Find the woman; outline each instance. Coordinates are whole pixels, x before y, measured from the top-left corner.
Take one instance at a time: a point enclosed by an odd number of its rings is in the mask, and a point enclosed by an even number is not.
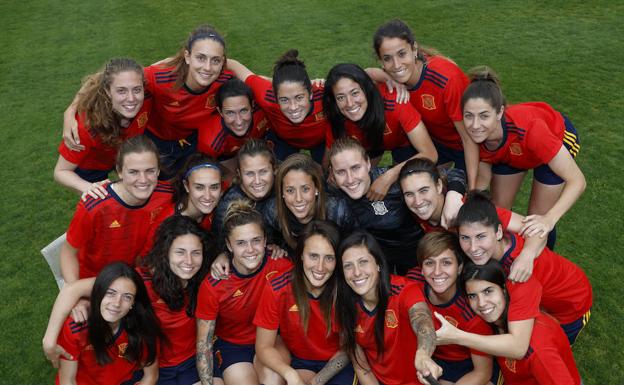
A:
[[[66,285],[58,296],[43,341],[44,352],[51,358],[56,359],[54,352],[60,347],[65,353],[61,360],[56,382],[61,385],[70,384],[118,384],[133,379],[132,383],[145,384],[155,384],[158,377],[157,350],[157,340],[160,335],[158,324],[142,281],[137,272],[124,263],[116,262],[103,268],[95,280],[91,278],[85,294],[90,297],[91,304],[88,323],[78,323],[70,317],[64,321],[70,308],[62,309],[67,302],[67,296],[79,287],[69,287],[73,284]],[[140,380],[134,375],[142,369],[144,374]]]
[[[493,334],[487,324],[470,309],[458,280],[463,268],[463,254],[455,235],[450,232],[429,232],[419,243],[417,252],[420,269],[408,273],[407,278],[416,280],[418,284],[423,286],[425,297],[432,312],[437,312],[456,327],[467,332],[486,335]],[[439,380],[441,384],[448,385],[456,383],[465,384],[487,384],[492,377],[492,360],[490,356],[480,352],[457,345],[442,345],[437,347],[433,355],[435,362],[443,368],[443,373]],[[440,327],[438,320],[434,319],[434,327]],[[491,381],[496,385],[496,377]]]
[[[390,94],[384,84],[376,86],[364,70],[354,64],[338,64],[330,70],[325,81],[324,104],[332,129],[327,131],[326,146],[329,150],[334,139],[344,136],[351,136],[359,141],[376,164],[385,150],[391,151],[395,165],[390,168],[373,183],[367,197],[373,201],[383,199],[391,185],[397,180],[399,171],[406,160],[415,156],[428,158],[436,162],[437,152],[417,111],[409,104],[397,104],[396,93]]]
[[[388,384],[416,383],[417,379],[426,384],[424,377],[431,375],[437,379],[441,374],[442,370],[431,358],[435,348],[435,332],[428,307],[419,286],[409,282],[406,278],[389,274],[385,258],[378,244],[371,235],[363,231],[357,230],[341,242],[338,252],[338,298],[336,307],[343,349],[352,359],[359,378],[367,378],[371,376],[362,372],[369,364],[373,374],[381,383]]]
[[[83,147],[82,151],[74,151],[62,141],[59,147],[59,156],[54,171],[54,177],[57,182],[82,194],[84,201],[87,193],[93,197],[104,197],[108,192],[98,182],[107,180],[109,172],[113,170],[118,147],[123,140],[144,133],[151,108],[151,99],[144,100],[143,68],[133,60],[125,58],[114,58],[109,61],[102,70],[85,78],[83,85],[74,102],[76,106],[71,118],[75,120],[77,134]]]
[[[410,92],[410,102],[420,113],[438,153],[438,164],[454,163],[456,168],[460,168],[466,171],[468,176],[468,184],[471,189],[477,185],[478,149],[467,134],[463,123],[460,102],[463,93],[468,83],[467,77],[454,62],[435,51],[418,45],[410,28],[401,20],[395,19],[389,21],[378,28],[373,39],[374,50],[382,64],[383,70],[369,68],[368,72],[375,81],[383,81],[390,78],[406,86]]]
[[[405,203],[415,216],[422,228],[427,233],[433,231],[445,231],[443,213],[447,206],[447,201],[451,191],[445,193],[447,184],[454,187],[463,182],[455,169],[446,171],[446,175],[440,175],[445,169],[440,169],[432,162],[426,159],[413,159],[405,163],[399,175],[399,180]],[[535,236],[527,238],[522,250],[510,268],[509,277],[513,282],[525,282],[532,273],[534,260],[542,251],[545,245],[544,239]],[[518,214],[502,208],[495,208],[503,229],[517,233],[522,230],[524,217]],[[459,207],[453,216],[454,221]],[[464,201],[459,201],[460,208]],[[455,199],[455,192],[452,199]]]
[[[572,344],[587,322],[589,318],[592,305],[592,287],[585,273],[577,265],[560,255],[553,252],[549,248],[545,248],[534,258],[532,274],[542,286],[542,292],[540,304],[541,308],[557,319]],[[507,274],[512,264],[516,261],[524,245],[524,239],[515,233],[503,232],[501,224],[496,212],[496,208],[488,198],[478,193],[470,193],[457,216],[458,235],[461,247],[468,257],[476,264],[481,265],[491,259],[499,262]]]
[[[312,85],[304,64],[298,57],[298,50],[289,50],[276,62],[273,73],[272,81],[266,79],[255,74],[236,60],[228,59],[227,66],[237,77],[252,88],[258,106],[265,111],[273,129],[267,138],[275,144],[275,155],[280,162],[301,149],[308,149],[316,162],[320,164],[323,158],[325,134],[330,127],[323,110],[322,101],[323,89]]]
[[[203,383],[212,383],[213,377],[222,378],[226,385],[235,384],[273,384],[278,382],[275,374],[268,371],[255,359],[256,328],[252,322],[254,315],[259,307],[260,298],[267,281],[293,266],[288,259],[271,259],[271,253],[266,247],[266,237],[264,233],[264,224],[261,214],[252,208],[251,202],[244,200],[237,200],[230,203],[225,216],[223,233],[225,237],[226,249],[229,256],[230,274],[229,279],[219,280],[208,277],[203,282],[200,288],[196,313],[197,323],[197,360],[200,377]]]
[[[126,140],[120,147],[117,155],[116,168],[120,180],[106,185],[107,196],[101,199],[89,197],[84,201],[78,203],[76,211],[67,231],[67,238],[62,247],[60,257],[61,271],[65,282],[71,283],[80,278],[94,277],[107,264],[114,261],[123,261],[133,266],[147,239],[149,225],[167,202],[171,200],[172,191],[170,185],[158,182],[159,168],[158,151],[153,142],[144,135],[139,135]]]
[[[251,89],[239,79],[233,78],[224,83],[215,96],[218,114],[212,114],[199,128],[198,151],[219,161],[222,167],[226,169],[226,180],[231,180],[235,170],[236,155],[241,146],[252,138],[263,138],[270,128],[265,112],[255,105]]]
[[[480,157],[483,166],[480,170],[487,170],[492,177],[491,188],[495,204],[510,209],[527,170],[534,169],[534,176],[529,206],[522,233],[549,237],[548,246],[552,249],[555,243],[556,235],[555,226],[558,221],[572,206],[583,192],[586,186],[585,177],[574,160],[580,149],[580,145],[576,130],[568,119],[549,105],[541,102],[520,104],[507,106],[497,76],[487,66],[471,70],[472,81],[462,97],[462,106],[465,126],[472,141],[479,145]]]
[[[272,227],[274,235],[281,235],[286,249],[293,250],[297,247],[298,238],[306,224],[315,219],[334,221],[344,233],[348,233],[350,229],[355,227],[355,219],[352,215],[347,202],[344,198],[326,194],[320,166],[307,154],[298,153],[291,155],[281,163],[277,170],[275,181],[275,199],[268,203],[265,213],[266,222]]]
[[[293,269],[272,278],[270,285],[266,285],[253,322],[257,326],[256,347],[258,357],[262,363],[276,372],[290,385],[299,384],[336,384],[349,385],[354,383],[354,373],[347,356],[340,349],[339,338],[333,318],[336,293],[336,277],[334,273],[336,266],[335,251],[339,244],[340,236],[339,229],[330,221],[314,220],[307,224],[298,240]],[[276,347],[278,332],[290,354],[290,361],[282,356]]]
[[[500,367],[506,384],[512,385],[527,384],[578,385],[582,383],[571,349],[565,336],[555,320],[545,313],[540,312],[536,317],[531,335],[528,353],[523,357],[516,359],[512,359],[501,356],[496,357]],[[490,261],[484,265],[467,264],[462,277],[470,306],[482,319],[491,324],[496,333],[507,333],[507,320],[510,303],[516,300],[508,292],[506,288],[506,278],[499,264],[494,261]],[[444,325],[450,325],[443,317],[435,315]]]

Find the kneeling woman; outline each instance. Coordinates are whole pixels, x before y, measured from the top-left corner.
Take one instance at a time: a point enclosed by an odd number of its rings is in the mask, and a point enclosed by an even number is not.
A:
[[[157,322],[144,285],[136,271],[124,263],[116,262],[106,266],[95,279],[89,279],[85,294],[90,295],[91,303],[88,323],[77,323],[70,317],[65,321],[57,344],[66,351],[65,358],[60,360],[60,366],[56,382],[61,385],[70,384],[119,384],[132,379],[136,371],[143,369],[144,375],[139,384],[154,384],[158,377],[157,350],[157,339],[160,333]],[[58,330],[71,305],[63,311],[62,306],[75,301],[67,300],[67,294],[76,288],[68,286],[59,295],[50,317],[49,325],[43,340],[44,350],[48,352],[56,349]]]
[[[288,258],[273,259],[266,245],[266,238],[261,214],[254,209],[251,202],[247,200],[238,200],[230,203],[225,215],[223,231],[229,259],[229,279],[220,280],[209,277],[201,283],[196,314],[197,320],[197,358],[199,374],[203,383],[212,383],[214,377],[221,377],[227,384],[247,385],[278,383],[276,374],[272,379],[255,358],[256,328],[252,321],[267,280],[279,273],[291,268],[292,264]]]
[[[372,376],[364,370],[369,364],[374,376],[382,383],[390,385],[395,384],[416,383],[417,378],[426,384],[424,377],[430,375],[437,378],[441,375],[442,370],[431,358],[435,348],[435,332],[429,309],[419,286],[402,277],[389,274],[387,263],[379,246],[371,234],[361,231],[356,231],[342,241],[338,253],[338,297],[336,308],[339,323],[343,349],[352,359],[359,378],[367,380]]]
[[[541,312],[536,316],[531,335],[528,352],[523,358],[515,360],[503,357],[496,357],[507,385],[524,384],[539,384],[580,385],[581,381],[568,340],[555,319]],[[507,333],[507,319],[510,297],[506,289],[506,277],[500,265],[494,261],[490,261],[484,265],[479,266],[468,262],[462,275],[465,291],[472,310],[492,326],[497,333]]]
[[[336,294],[336,277],[334,273],[336,266],[335,251],[339,243],[339,230],[332,222],[314,220],[307,224],[299,238],[294,261],[294,269],[274,277],[264,291],[254,321],[257,326],[256,349],[261,362],[281,375],[290,384],[332,384],[349,385],[354,383],[354,374],[347,355],[340,351],[338,335],[333,317]],[[275,347],[279,328],[279,334],[291,355],[290,363]]]

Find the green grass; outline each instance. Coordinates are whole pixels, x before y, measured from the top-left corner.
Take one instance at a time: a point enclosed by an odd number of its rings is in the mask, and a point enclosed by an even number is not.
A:
[[[620,198],[623,187],[619,150],[624,146],[621,126],[624,82],[620,69],[624,59],[624,4],[617,1],[554,1],[546,2],[432,1],[354,2],[308,1],[279,5],[272,1],[200,1],[178,2],[50,1],[32,0],[0,3],[1,49],[0,68],[0,129],[4,138],[0,153],[3,181],[0,266],[0,335],[5,342],[0,348],[0,371],[3,384],[36,384],[53,382],[54,371],[44,360],[39,344],[57,288],[39,250],[65,230],[78,198],[51,181],[64,109],[71,100],[83,76],[96,70],[111,56],[131,56],[146,65],[173,54],[193,26],[208,21],[226,34],[229,55],[240,60],[258,73],[268,74],[277,55],[290,48],[298,48],[313,77],[323,77],[336,62],[355,62],[363,66],[376,65],[371,46],[372,32],[385,20],[399,15],[412,26],[420,43],[438,48],[465,69],[485,63],[499,71],[509,102],[545,100],[570,116],[581,134],[582,148],[578,161],[588,180],[588,189],[576,205],[560,222],[558,251],[583,266],[593,283],[595,302],[591,321],[573,350],[585,384],[623,384],[624,313],[620,304],[623,259],[618,246],[624,226]],[[526,208],[527,185],[518,200],[518,210]]]

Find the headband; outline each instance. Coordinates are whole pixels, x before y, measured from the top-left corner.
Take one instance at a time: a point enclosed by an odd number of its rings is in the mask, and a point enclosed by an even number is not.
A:
[[[223,38],[218,34],[214,32],[200,32],[194,36],[189,40],[187,49],[190,51],[195,41],[205,39],[210,39],[214,40],[218,42],[225,47],[225,42]]]
[[[220,172],[221,174],[221,169],[216,164],[212,163],[203,163],[192,167],[188,170],[186,172],[184,175],[184,179],[187,180],[191,173],[195,171],[196,170],[203,168],[209,168],[214,169]]]

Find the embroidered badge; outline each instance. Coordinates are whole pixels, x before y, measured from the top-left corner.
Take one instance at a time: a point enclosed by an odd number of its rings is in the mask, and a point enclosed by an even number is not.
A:
[[[321,111],[322,112],[319,112],[314,115],[315,117],[315,121],[319,121],[327,119],[326,118],[325,112]]]
[[[398,320],[394,311],[395,310],[390,309],[386,310],[386,314],[385,319],[386,327],[390,328],[394,328],[398,327]]]
[[[124,357],[126,349],[127,349],[128,343],[122,343],[118,345],[118,357]]]
[[[511,372],[516,373],[516,360],[508,358],[505,359],[505,364],[506,366]]]
[[[511,143],[509,149],[511,154],[517,156],[522,155],[522,149],[521,144],[513,142],[515,143]]]
[[[137,122],[139,127],[144,127],[148,119],[148,112],[146,111],[139,116]]]
[[[422,104],[423,108],[424,108],[428,110],[434,110],[436,109],[435,100],[434,96],[429,94],[424,94],[422,95],[421,96]]]
[[[371,202],[371,204],[374,210],[375,215],[382,216],[380,215],[384,215],[388,213],[388,209],[386,207],[384,202],[382,201],[373,201],[375,202]]]
[[[271,279],[275,274],[277,274],[278,271],[274,270],[275,271],[268,272],[265,276],[265,277],[267,281]]]
[[[210,109],[215,108],[216,104],[215,99],[215,95],[209,95],[206,100],[205,108]]]

